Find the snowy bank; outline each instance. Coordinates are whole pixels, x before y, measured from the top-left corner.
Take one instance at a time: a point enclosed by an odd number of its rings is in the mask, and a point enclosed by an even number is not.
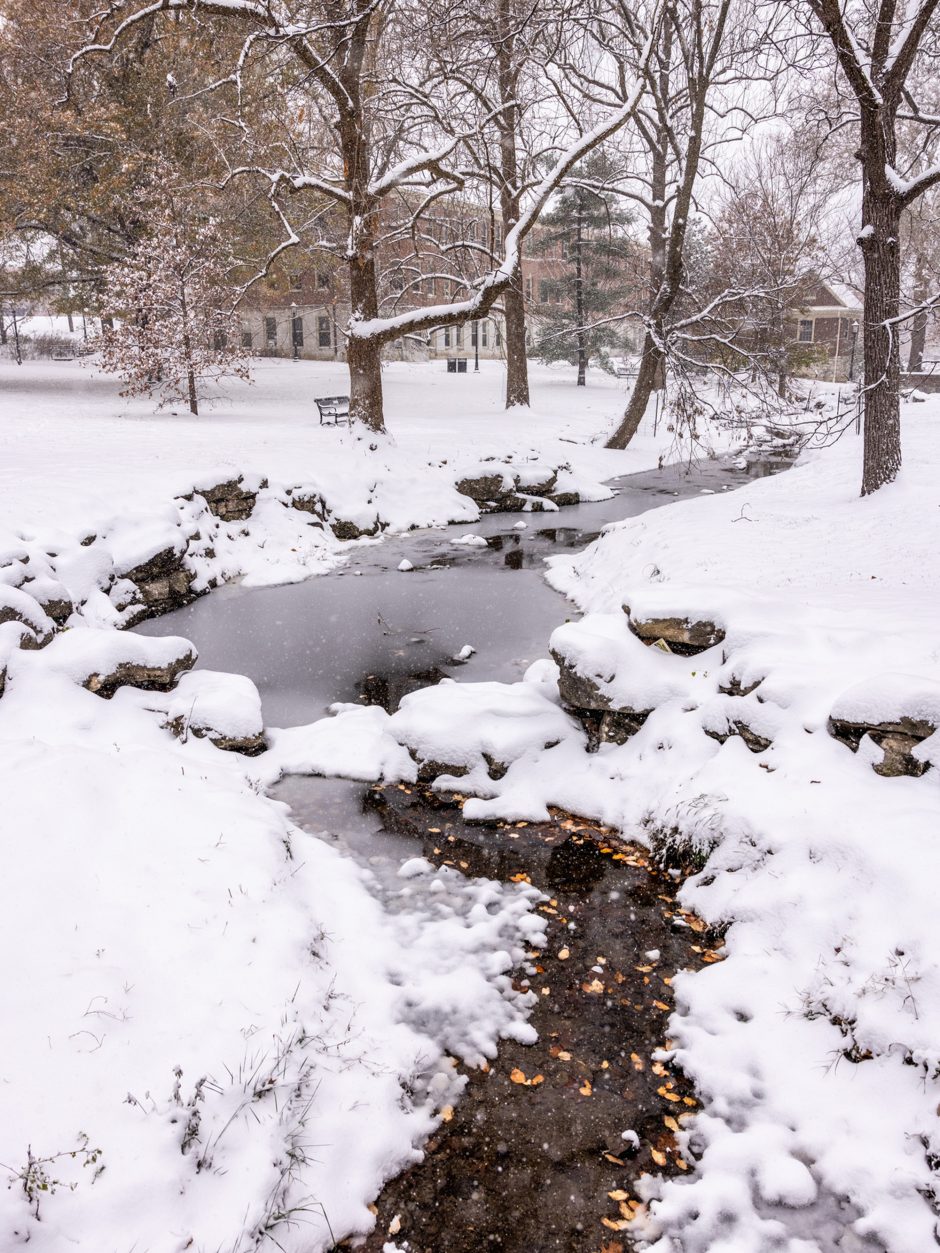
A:
[[[936,936],[936,884],[940,875],[940,732],[940,645],[936,629],[940,590],[940,402],[906,413],[904,470],[897,483],[864,500],[858,498],[859,443],[852,435],[786,474],[611,525],[584,553],[551,559],[550,580],[588,615],[557,630],[550,644],[557,663],[537,662],[519,685],[444,683],[404,699],[400,712],[374,726],[373,758],[388,772],[423,771],[442,790],[460,789],[469,819],[543,820],[550,805],[589,815],[649,844],[661,859],[689,871],[679,900],[724,938],[723,960],[676,979],[670,1060],[694,1080],[705,1111],[682,1125],[675,1150],[696,1164],[689,1176],[638,1183],[644,1206],[635,1231],[655,1253],[765,1253],[874,1247],[897,1253],[921,1253],[936,1243],[940,1171],[940,956]]]

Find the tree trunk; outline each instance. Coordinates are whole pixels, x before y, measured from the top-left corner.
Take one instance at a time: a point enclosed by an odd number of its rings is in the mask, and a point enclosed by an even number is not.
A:
[[[497,27],[496,59],[499,96],[502,109],[496,121],[499,135],[500,161],[500,207],[504,241],[519,219],[520,195],[517,150],[518,107],[515,103],[518,83],[518,68],[515,63],[514,21],[509,0],[498,0],[496,19]],[[525,309],[521,263],[516,278],[504,295],[506,366],[506,408],[530,405],[526,344]]]
[[[180,283],[181,311],[183,330],[183,346],[186,371],[189,407],[192,414],[198,417],[198,404],[191,338],[189,333],[188,308],[185,283]]]
[[[371,340],[350,337],[347,349],[347,360],[350,378],[350,421],[358,421],[374,432],[385,433],[381,365],[381,346]]]
[[[576,386],[586,386],[586,374],[587,362],[584,297],[583,280],[583,230],[584,196],[583,189],[579,188],[577,195],[575,258],[576,273],[575,282],[577,337],[577,361],[578,369]]]
[[[912,323],[912,330],[907,369],[909,373],[917,373],[922,371],[928,323],[928,313],[924,310],[920,310],[914,316]]]
[[[520,271],[515,281],[504,293],[503,302],[505,326],[506,376],[506,409],[516,406],[529,406],[530,402],[525,334],[525,305]]]
[[[663,354],[648,331],[645,338],[639,370],[624,417],[617,429],[607,442],[606,447],[614,449],[625,449],[635,435],[644,417],[652,394],[662,377],[663,369]]]
[[[0,312],[0,346],[6,346],[8,339],[8,335],[6,323],[4,316]]]
[[[378,317],[378,302],[375,245],[377,206],[368,191],[370,168],[367,131],[364,126],[361,107],[357,104],[341,118],[340,133],[349,196],[348,229],[350,244],[348,257],[350,302],[353,320],[369,321]],[[381,345],[378,341],[350,334],[347,346],[347,361],[350,378],[350,422],[359,422],[373,432],[385,434],[383,388],[381,370]]]
[[[916,373],[922,370],[929,318],[926,309],[920,309],[913,317],[911,327],[911,337],[907,368],[909,373]],[[919,252],[916,261],[914,296],[915,304],[920,304],[927,300],[929,295],[924,254]]]
[[[885,177],[885,167],[895,161],[895,120],[889,105],[883,104],[878,108],[863,109],[861,131],[863,162],[863,229],[860,239],[865,275],[863,359],[864,363],[864,439],[862,497],[895,480],[901,465],[900,422],[900,356],[898,335],[900,306],[900,250],[901,204],[896,193]]]
[[[190,411],[193,415],[198,416],[198,404],[195,374],[191,364],[190,365],[187,372],[188,394]]]

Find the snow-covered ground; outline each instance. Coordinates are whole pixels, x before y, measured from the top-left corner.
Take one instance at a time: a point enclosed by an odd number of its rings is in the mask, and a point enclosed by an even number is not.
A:
[[[260,731],[258,693],[238,676],[185,673],[171,692],[141,690],[133,683],[191,665],[189,644],[117,631],[129,614],[125,572],[166,550],[191,563],[201,581],[244,574],[257,582],[292,580],[330,568],[351,551],[308,513],[288,508],[287,486],[325,495],[335,515],[393,527],[476,519],[478,507],[453,486],[492,455],[535,477],[538,464],[569,462],[563,486],[603,494],[599,480],[654,464],[673,444],[669,432],[647,433],[631,454],[609,454],[590,442],[617,418],[623,388],[602,376],[580,392],[567,374],[536,370],[534,410],[508,416],[500,406],[501,371],[486,365],[478,377],[447,377],[440,366],[388,366],[390,439],[377,450],[315,420],[312,396],[343,390],[342,368],[285,362],[260,363],[254,388],[238,387],[203,418],[153,413],[81,363],[0,363],[0,675],[0,833],[4,870],[0,883],[4,1006],[0,1062],[0,1245],[57,1253],[64,1249],[246,1250],[264,1245],[311,1253],[373,1223],[368,1206],[384,1180],[410,1163],[460,1090],[452,1058],[479,1065],[505,1036],[527,1040],[529,996],[514,991],[508,973],[541,936],[531,888],[474,882],[414,860],[401,869],[408,908],[383,909],[375,883],[328,844],[292,826],[287,808],[265,797],[262,785],[304,748],[301,740],[281,740],[271,763],[222,750],[212,740],[250,739]],[[191,489],[238,477],[260,492],[251,519],[224,524]],[[70,602],[76,608],[60,632],[41,607]]]
[[[679,1146],[697,1162],[694,1174],[666,1183],[644,1180],[642,1232],[656,1253],[824,1253],[872,1248],[921,1253],[937,1244],[940,1179],[940,973],[936,896],[940,872],[940,730],[924,740],[913,756],[934,766],[920,777],[884,777],[873,770],[882,754],[867,735],[855,753],[828,732],[829,716],[871,724],[909,717],[940,726],[940,399],[904,409],[904,470],[895,485],[859,500],[860,442],[852,433],[788,473],[614,524],[582,554],[551,559],[550,581],[574,600],[587,616],[556,631],[551,646],[620,708],[651,712],[635,736],[589,754],[581,725],[560,718],[556,665],[538,661],[520,685],[446,684],[408,696],[385,732],[430,759],[470,769],[459,781],[467,817],[540,820],[550,804],[592,815],[700,868],[682,888],[681,903],[726,934],[725,960],[676,979],[672,1058],[695,1080],[705,1111],[685,1123]],[[725,638],[697,656],[669,655],[631,633],[624,604],[636,620],[676,616],[713,622]],[[497,780],[487,771],[486,752],[510,768]],[[749,747],[736,731],[742,724],[760,738]]]
[[[678,1136],[695,1169],[677,1182],[644,1181],[643,1234],[657,1253],[826,1253],[874,1248],[920,1253],[935,1244],[940,1132],[940,982],[934,900],[940,867],[937,734],[916,751],[932,768],[919,778],[876,775],[879,750],[866,738],[856,754],[827,732],[830,715],[872,722],[909,715],[936,726],[940,701],[940,400],[905,407],[905,468],[897,484],[859,501],[860,443],[853,434],[784,475],[617,523],[583,554],[553,560],[549,578],[587,614],[551,641],[618,704],[652,711],[633,738],[589,753],[583,728],[559,707],[556,666],[547,656],[517,685],[445,683],[406,698],[399,713],[344,708],[331,719],[275,737],[259,758],[222,751],[198,731],[248,737],[259,729],[256,692],[232,676],[193,675],[168,694],[126,686],[102,700],[118,668],[189,663],[186,644],[115,631],[127,614],[120,575],[166,548],[186,554],[199,579],[294,580],[332,567],[352,549],[289,504],[288,487],[324,496],[337,516],[399,528],[478,516],[454,482],[508,456],[521,471],[568,462],[567,484],[597,493],[599,480],[657,464],[673,436],[647,430],[625,455],[590,442],[618,416],[623,386],[603,377],[579,393],[568,373],[536,369],[533,411],[507,415],[499,406],[500,370],[448,377],[441,366],[389,365],[386,374],[390,439],[374,450],[311,417],[312,396],[344,390],[341,367],[272,361],[204,418],[152,414],[76,363],[0,365],[0,642],[8,669],[0,710],[3,877],[0,884],[6,999],[0,1054],[0,1159],[11,1187],[0,1195],[2,1240],[43,1250],[124,1248],[249,1250],[265,1235],[306,1253],[372,1223],[368,1205],[384,1179],[408,1163],[459,1089],[448,1056],[479,1062],[506,1034],[525,1039],[527,1000],[513,991],[507,973],[539,935],[530,892],[436,875],[417,860],[402,869],[410,909],[383,910],[367,874],[297,827],[263,791],[279,771],[413,778],[412,752],[461,769],[468,816],[543,817],[549,804],[589,813],[664,852],[704,863],[682,888],[682,904],[726,932],[725,960],[675,980],[674,1058],[695,1080],[705,1109]],[[625,603],[635,618],[677,614],[714,621],[724,640],[692,658],[648,648],[629,631]],[[211,516],[192,489],[240,476],[260,493],[251,518],[229,524]],[[36,601],[62,588],[78,607],[65,630],[40,649],[15,648],[26,630],[45,640],[54,628]],[[771,746],[754,753],[735,731],[743,724]]]

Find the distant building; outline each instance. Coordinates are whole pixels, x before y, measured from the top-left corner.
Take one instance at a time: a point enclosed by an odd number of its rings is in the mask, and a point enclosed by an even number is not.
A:
[[[350,316],[344,267],[329,258],[320,263],[298,251],[295,262],[288,253],[281,267],[252,289],[239,317],[243,347],[258,355],[330,360],[345,357],[344,329]],[[495,252],[502,248],[501,230],[472,207],[461,216],[429,215],[423,235],[426,254],[415,258],[410,238],[390,245],[384,250],[380,299],[383,316],[458,300],[469,292],[467,284],[486,270],[484,239]],[[500,359],[504,356],[504,321],[498,304],[485,318],[402,338],[385,349],[389,359],[441,359],[453,357]],[[565,261],[560,247],[522,258],[521,280],[528,318],[528,341],[531,346],[540,319],[561,303],[559,278],[564,274]],[[456,267],[461,251],[454,241],[469,239],[463,274]]]
[[[809,289],[800,307],[791,310],[788,323],[796,347],[806,346],[807,352],[807,365],[796,368],[798,374],[836,381],[846,381],[851,375],[857,379],[861,371],[862,357],[861,333],[863,309],[860,297],[846,284],[819,281]]]

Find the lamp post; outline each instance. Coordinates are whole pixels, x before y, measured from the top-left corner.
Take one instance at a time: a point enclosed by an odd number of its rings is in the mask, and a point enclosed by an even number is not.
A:
[[[852,340],[848,378],[851,383],[854,379],[854,374],[856,350],[859,328],[859,323],[857,319],[852,322]]]
[[[478,319],[473,322],[474,361],[474,372],[479,372],[479,351],[480,323]]]
[[[291,302],[291,332],[293,352],[293,360],[299,360],[299,349],[297,331],[297,307],[296,302]]]

